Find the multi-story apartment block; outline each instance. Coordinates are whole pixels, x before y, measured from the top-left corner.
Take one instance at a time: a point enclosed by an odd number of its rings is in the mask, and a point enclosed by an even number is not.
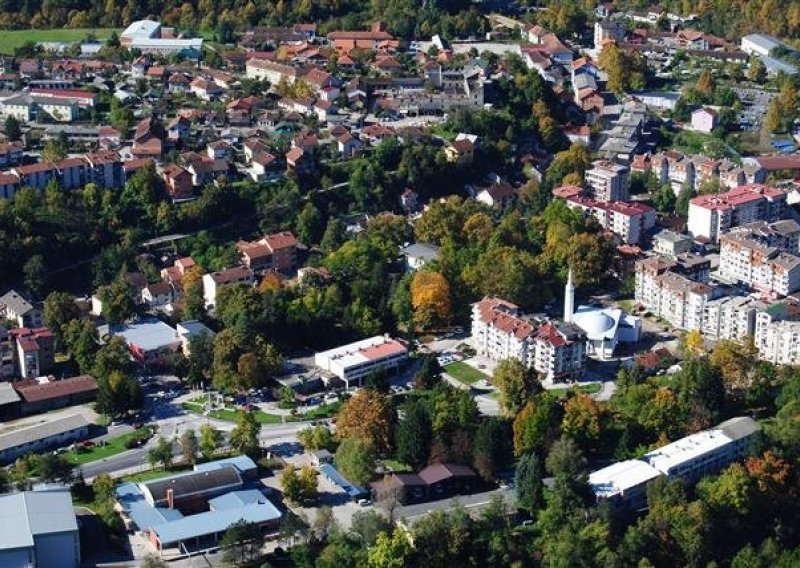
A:
[[[585,178],[589,193],[596,200],[601,202],[620,201],[624,201],[628,199],[629,195],[629,169],[625,166],[606,160],[598,160],[592,163],[592,168],[586,171]]]
[[[586,336],[577,326],[570,324],[558,324],[551,322],[539,322],[524,318],[518,306],[500,298],[487,297],[473,305],[472,322],[472,341],[478,353],[491,359],[498,360],[509,358],[517,359],[528,368],[532,368],[544,376],[544,380],[553,382],[576,376],[585,368],[586,350]]]
[[[688,230],[695,238],[702,237],[716,243],[721,234],[732,228],[756,221],[776,221],[784,216],[786,205],[786,194],[780,190],[760,184],[747,184],[721,194],[699,196],[690,200],[688,219]]]
[[[695,168],[694,164],[690,158],[684,154],[672,151],[667,151],[653,156],[651,160],[651,167],[660,184],[664,184],[669,183],[676,195],[679,194],[681,189],[685,186],[695,187]]]
[[[15,328],[8,332],[14,338],[16,346],[15,353],[15,364],[18,374],[23,378],[35,378],[43,375],[52,370],[55,362],[54,355],[54,336],[51,330],[47,328],[38,328],[34,329],[24,328]]]
[[[203,275],[203,286],[205,303],[207,308],[213,308],[216,304],[216,299],[218,291],[221,287],[232,284],[243,284],[252,286],[255,282],[255,276],[253,271],[249,268],[245,266],[238,266],[224,270]]]
[[[785,296],[800,288],[800,257],[784,252],[777,248],[761,244],[758,239],[750,237],[750,231],[736,231],[720,236],[720,254],[719,275],[732,282],[746,284],[762,292],[779,294]]]
[[[624,39],[626,31],[624,23],[618,20],[602,20],[595,23],[594,30],[594,46],[598,53],[602,50],[604,44],[608,41],[620,42]]]
[[[14,376],[15,366],[14,362],[15,352],[15,348],[13,339],[6,328],[0,325],[0,379],[7,379]]]
[[[570,208],[582,210],[585,216],[592,216],[596,218],[601,227],[614,233],[623,244],[643,244],[646,236],[655,227],[656,215],[655,210],[650,206],[637,202],[600,202],[593,199],[579,196],[573,196],[566,199],[566,203]]]
[[[759,357],[774,364],[791,365],[800,364],[800,321],[774,321],[762,327],[756,341],[759,352]]]
[[[692,245],[692,240],[689,236],[665,229],[653,236],[653,250],[656,254],[671,257],[676,257],[690,252]]]
[[[786,340],[791,338],[792,331],[791,326],[777,326],[776,324],[783,322],[792,322],[800,320],[800,304],[791,299],[787,299],[762,306],[756,310],[754,318],[754,343],[759,352],[759,358],[772,362],[787,364],[790,360],[794,360],[796,356],[793,356],[788,349],[781,357],[780,350],[776,348],[779,343],[785,347],[792,343]],[[782,335],[788,336],[779,342],[779,340]]]
[[[741,340],[748,336],[754,336],[755,332],[756,311],[764,306],[760,301],[752,297],[732,296],[727,296],[706,302],[704,310],[702,332],[705,337],[712,340]]]
[[[715,298],[717,292],[715,288],[701,281],[691,279],[687,275],[702,279],[707,270],[703,268],[689,267],[693,271],[681,273],[677,272],[687,270],[678,263],[655,257],[636,262],[635,277],[635,298],[655,314],[681,329],[698,330],[702,329],[705,306],[708,301]]]

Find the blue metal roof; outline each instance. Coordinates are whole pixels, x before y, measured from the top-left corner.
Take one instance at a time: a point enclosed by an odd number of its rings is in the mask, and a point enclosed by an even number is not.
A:
[[[344,490],[351,499],[361,498],[370,494],[366,489],[353,484],[343,477],[333,465],[329,464],[324,464],[320,466],[320,471],[329,479]]]
[[[196,464],[193,469],[196,471],[210,471],[231,465],[235,467],[242,473],[258,469],[257,466],[253,460],[247,456],[241,455],[200,464]]]
[[[256,503],[264,499],[263,493],[258,490],[252,489],[250,490],[245,490],[228,493],[219,497],[209,500],[209,505],[212,510],[226,510],[245,506],[249,504]]]
[[[233,524],[241,520],[252,523],[261,524],[280,519],[282,515],[278,509],[262,494],[259,499],[241,506],[220,510],[214,510],[181,518],[167,523],[152,527],[162,546],[218,533],[222,533]],[[231,505],[235,496],[223,502]],[[234,495],[240,492],[234,492],[223,497]]]

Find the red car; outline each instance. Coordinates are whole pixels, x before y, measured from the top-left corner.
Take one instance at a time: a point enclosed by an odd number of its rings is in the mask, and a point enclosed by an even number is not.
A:
[[[80,445],[84,447],[91,447],[95,445],[95,444],[93,441],[89,440],[85,440],[81,442],[80,441]]]

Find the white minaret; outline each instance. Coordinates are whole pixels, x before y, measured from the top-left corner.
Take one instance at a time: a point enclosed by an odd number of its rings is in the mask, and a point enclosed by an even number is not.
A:
[[[571,323],[572,321],[574,310],[574,301],[575,287],[573,281],[573,272],[570,266],[567,282],[565,288],[564,311],[564,322]]]

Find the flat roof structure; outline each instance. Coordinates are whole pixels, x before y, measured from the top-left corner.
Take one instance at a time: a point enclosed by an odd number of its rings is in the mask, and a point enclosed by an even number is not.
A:
[[[13,387],[11,383],[7,382],[0,382],[0,406],[8,404],[12,404],[20,401],[20,398],[17,392]]]
[[[140,20],[132,23],[120,34],[121,38],[139,39],[156,37],[160,35],[161,26],[160,22],[148,20]]]
[[[108,325],[97,328],[101,338],[107,334],[121,336],[129,346],[135,346],[145,352],[160,349],[181,342],[176,330],[158,319],[150,319],[128,324]]]
[[[89,427],[89,422],[80,414],[75,414],[58,420],[54,420],[24,428],[17,429],[0,435],[0,452],[26,444],[64,433],[83,427]]]
[[[619,495],[624,496],[626,491],[650,481],[662,475],[660,471],[644,461],[638,460],[626,460],[611,465],[591,473],[589,477],[589,484],[598,498],[609,498]]]
[[[79,531],[69,490],[49,490],[47,491],[29,491],[0,496],[0,524],[4,528],[0,533],[0,551],[34,547],[36,536]]]
[[[406,357],[408,353],[407,347],[399,341],[388,337],[379,335],[315,354],[315,365],[323,370],[331,372],[343,380],[349,380],[383,366],[392,364]]]
[[[738,440],[749,436],[760,430],[760,425],[748,417],[737,417],[724,422],[713,428],[690,435],[645,454],[643,459],[659,471],[668,475],[677,467],[683,464],[728,445]]]

